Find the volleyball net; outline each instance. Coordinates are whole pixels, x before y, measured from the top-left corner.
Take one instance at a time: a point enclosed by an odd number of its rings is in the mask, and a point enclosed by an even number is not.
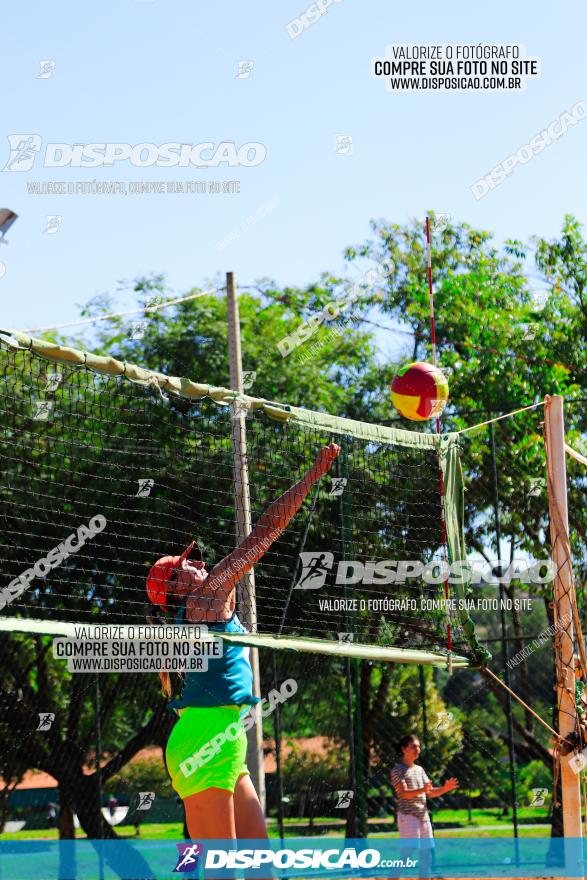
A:
[[[41,632],[68,632],[66,624],[145,623],[146,606],[145,577],[157,557],[181,553],[195,536],[203,548],[208,570],[235,548],[235,523],[243,513],[235,507],[235,475],[249,484],[251,523],[310,469],[320,448],[333,441],[342,448],[330,471],[316,483],[287,529],[269,548],[255,569],[255,590],[239,589],[239,614],[253,623],[250,644],[420,663],[467,665],[486,661],[466,607],[467,574],[459,564],[466,560],[463,533],[463,487],[458,436],[416,433],[343,419],[147,371],[130,364],[14,334],[20,348],[0,352],[1,383],[0,498],[2,578],[0,627]],[[235,450],[235,425],[245,425],[246,445]]]
[[[0,740],[0,815],[26,822],[26,831],[46,826],[46,798],[58,798],[63,835],[73,834],[74,813],[88,837],[103,837],[120,818],[107,812],[109,795],[117,795],[126,825],[175,821],[180,835],[182,818],[160,755],[174,722],[160,693],[158,676],[139,673],[73,674],[51,653],[55,635],[74,635],[86,624],[138,625],[147,621],[146,574],[159,556],[180,553],[197,536],[209,569],[234,549],[246,518],[238,499],[247,496],[252,525],[270,504],[308,471],[321,447],[335,441],[342,449],[332,468],[310,491],[292,522],[254,568],[254,582],[238,585],[239,614],[253,631],[241,640],[259,647],[260,692],[267,715],[263,720],[268,817],[287,835],[325,816],[323,830],[344,830],[349,837],[392,828],[393,796],[389,775],[397,758],[394,742],[407,731],[419,733],[425,766],[461,779],[460,807],[481,800],[505,810],[530,799],[549,774],[549,733],[518,703],[497,718],[491,706],[505,691],[488,691],[478,670],[488,660],[477,636],[509,671],[511,686],[544,718],[549,718],[553,680],[549,583],[533,584],[533,607],[521,572],[499,584],[490,564],[479,583],[466,581],[466,546],[497,555],[489,428],[438,436],[356,422],[141,369],[134,365],[14,334],[15,347],[0,350],[1,389],[0,584]],[[495,424],[500,518],[510,555],[543,559],[548,521],[539,411]],[[25,788],[34,767],[52,775],[58,788]],[[272,705],[270,698],[293,680],[295,696]],[[575,479],[575,508],[583,509],[584,481]],[[461,455],[467,466],[467,494],[463,490]],[[139,797],[154,793],[148,812]]]

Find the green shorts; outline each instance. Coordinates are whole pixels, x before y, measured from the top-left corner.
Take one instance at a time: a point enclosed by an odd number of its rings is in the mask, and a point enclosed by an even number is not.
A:
[[[174,789],[182,799],[212,787],[234,791],[238,779],[249,772],[246,765],[247,736],[240,717],[248,711],[248,706],[224,706],[220,707],[189,707],[180,710],[180,716],[172,731],[167,744],[165,758]]]

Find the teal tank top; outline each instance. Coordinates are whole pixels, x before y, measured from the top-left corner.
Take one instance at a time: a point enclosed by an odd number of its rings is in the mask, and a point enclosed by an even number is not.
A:
[[[217,707],[231,705],[254,705],[261,701],[253,695],[253,674],[249,659],[250,647],[223,642],[223,655],[219,658],[209,658],[207,672],[185,672],[184,683],[180,697],[169,704],[169,709],[178,709],[190,707]],[[209,632],[246,633],[247,631],[235,613],[229,620],[207,625]],[[180,607],[175,622],[183,625],[185,617],[185,604]]]

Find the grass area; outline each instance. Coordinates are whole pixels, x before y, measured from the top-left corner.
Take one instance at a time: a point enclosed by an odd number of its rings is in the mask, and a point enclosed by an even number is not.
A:
[[[468,820],[468,811],[464,809],[457,810],[451,809],[441,809],[433,813],[433,820],[434,824],[443,823],[457,823],[469,827],[480,825],[502,824],[507,825],[513,822],[511,811],[507,816],[501,816],[501,810],[487,808],[489,809],[472,809],[471,814],[471,824]],[[549,810],[545,807],[528,807],[518,808],[518,820],[520,824],[536,822],[549,823]]]
[[[442,809],[433,814],[436,837],[510,837],[513,833],[512,814],[502,817],[496,809],[473,809],[469,823],[467,810]],[[285,818],[286,835],[291,837],[302,836],[340,836],[344,827],[344,821],[328,817],[315,817],[310,830],[308,819]],[[525,807],[518,811],[520,837],[546,837],[551,834],[547,808]],[[179,822],[142,824],[140,839],[182,839],[183,825]],[[56,829],[25,830],[0,835],[1,840],[22,840],[35,839],[58,840],[58,833]],[[398,833],[392,817],[370,819],[373,837],[397,837]],[[135,827],[131,825],[116,826],[116,832],[120,837],[135,838]],[[277,821],[273,818],[269,823],[269,837],[278,837]],[[78,829],[75,837],[85,838],[85,834]]]

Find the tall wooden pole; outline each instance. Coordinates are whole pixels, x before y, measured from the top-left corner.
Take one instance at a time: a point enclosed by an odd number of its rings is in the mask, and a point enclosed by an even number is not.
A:
[[[232,434],[234,489],[236,520],[236,538],[237,544],[243,541],[252,530],[247,454],[245,412],[237,412],[236,406],[232,413]],[[234,273],[229,272],[226,276],[230,382],[230,389],[242,394],[243,388],[239,309]],[[255,724],[248,732],[247,764],[264,812],[266,799],[264,768],[262,718],[258,716]],[[238,584],[238,602],[239,616],[244,626],[251,632],[257,632],[256,596],[254,570],[250,570]],[[261,697],[258,652],[257,648],[250,648],[250,659],[253,672],[253,692],[256,697]]]
[[[516,761],[515,757],[512,700],[510,692],[506,689],[506,710],[508,737],[508,746],[511,800],[512,805],[514,837],[518,839],[518,813],[516,777]],[[499,489],[494,425],[491,421],[489,427],[492,473],[492,483],[496,557],[498,561],[501,560],[501,535]],[[504,673],[504,678],[507,688],[511,687],[508,651],[507,630],[505,612],[505,590],[502,578],[503,573],[500,566],[499,574],[500,618],[502,638],[502,661]]]
[[[554,638],[557,679],[558,727],[560,735],[564,737],[575,732],[576,718],[574,659],[574,630],[572,600],[573,589],[570,547],[567,538],[569,533],[568,520],[563,398],[557,395],[546,399],[545,409],[545,428],[547,479],[553,570],[553,585],[555,624],[559,628]],[[580,838],[582,834],[580,778],[569,764],[570,755],[561,758],[561,780],[564,836],[568,838]]]

